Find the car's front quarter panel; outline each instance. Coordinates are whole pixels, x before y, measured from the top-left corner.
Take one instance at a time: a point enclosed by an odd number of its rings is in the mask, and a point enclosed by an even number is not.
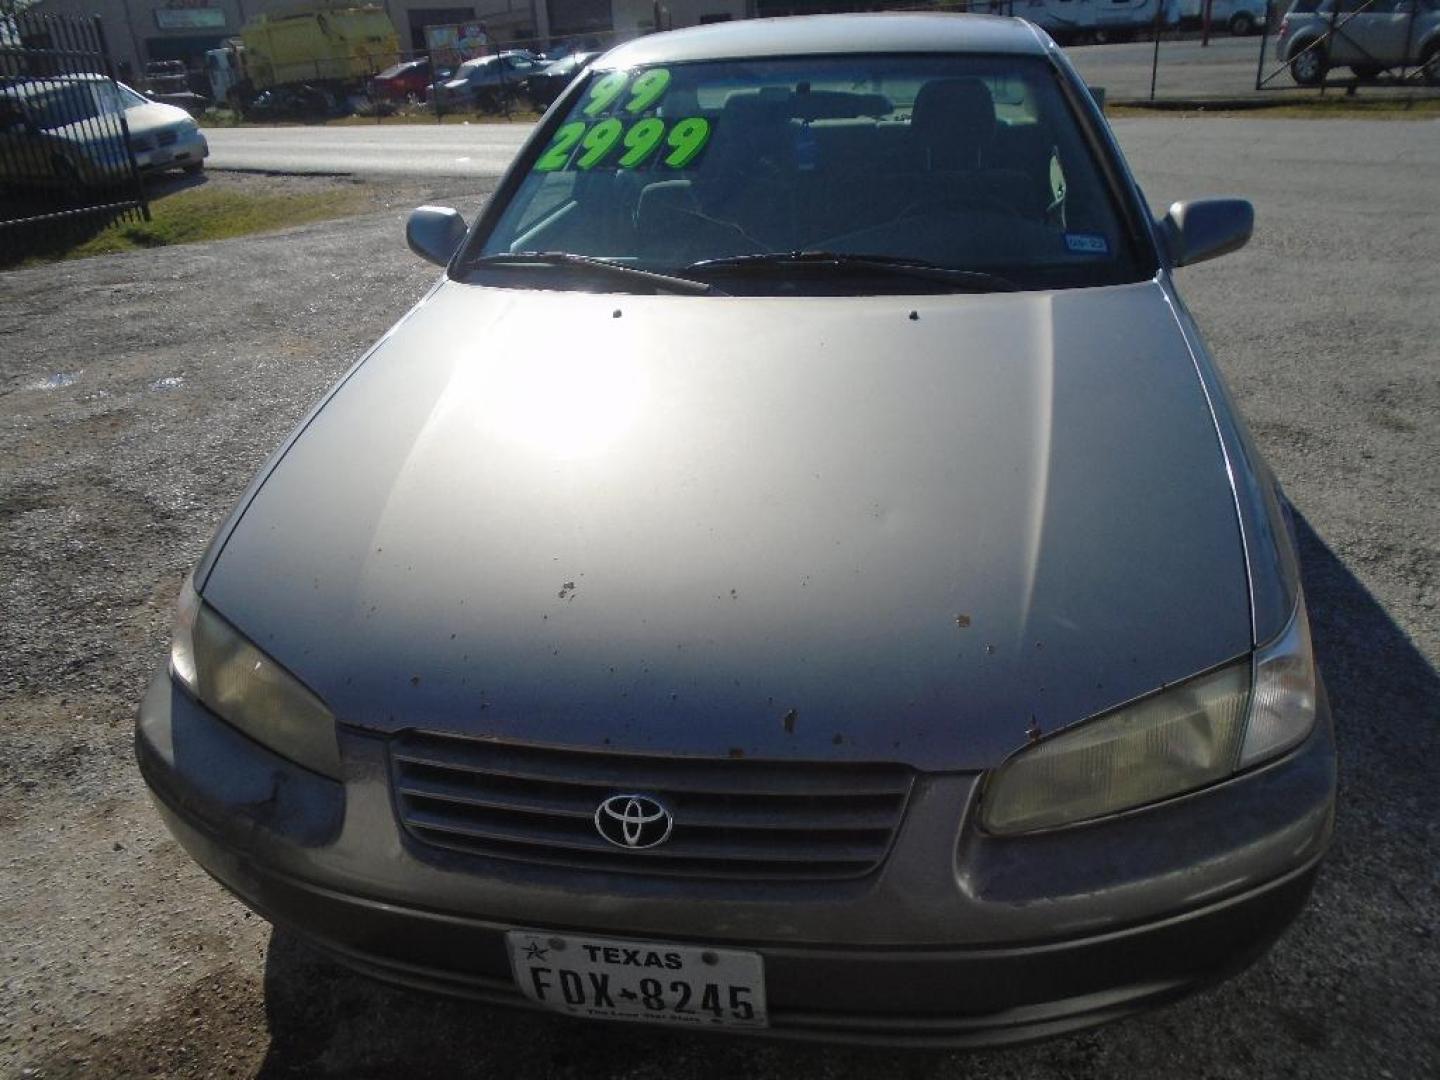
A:
[[[1177,324],[1184,336],[1214,416],[1217,432],[1225,455],[1244,544],[1250,592],[1254,642],[1257,646],[1277,637],[1287,625],[1300,596],[1301,583],[1293,530],[1280,486],[1261,454],[1213,357],[1209,352],[1196,323],[1167,272],[1161,279]]]

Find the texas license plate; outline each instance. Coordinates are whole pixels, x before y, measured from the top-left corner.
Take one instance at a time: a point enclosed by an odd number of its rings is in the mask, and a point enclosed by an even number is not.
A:
[[[768,1026],[762,959],[756,952],[642,942],[514,929],[506,934],[513,972],[519,988],[529,999],[554,1010],[585,1017],[682,1025],[760,1028]]]

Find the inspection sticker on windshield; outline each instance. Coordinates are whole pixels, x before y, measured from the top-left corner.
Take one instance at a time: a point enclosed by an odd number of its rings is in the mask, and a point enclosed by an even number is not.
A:
[[[1104,255],[1109,253],[1108,241],[1103,235],[1079,233],[1065,233],[1065,242],[1068,250],[1075,253]]]
[[[705,1027],[768,1027],[762,956],[747,951],[641,942],[513,929],[506,935],[513,973],[520,990],[533,1001],[552,1009],[583,1017]]]

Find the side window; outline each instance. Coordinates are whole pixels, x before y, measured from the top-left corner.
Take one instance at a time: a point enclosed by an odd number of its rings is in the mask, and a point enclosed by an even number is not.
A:
[[[101,113],[115,113],[123,111],[125,106],[115,88],[110,83],[92,83],[92,91],[97,101],[97,107]]]
[[[574,170],[562,170],[543,175],[523,217],[518,224],[517,232],[526,233],[562,208],[575,197],[575,182],[577,174]]]

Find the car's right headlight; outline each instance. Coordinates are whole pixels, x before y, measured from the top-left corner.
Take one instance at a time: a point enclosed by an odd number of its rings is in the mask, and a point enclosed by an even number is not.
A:
[[[280,665],[254,645],[203,601],[188,578],[179,601],[170,659],[171,673],[207,708],[255,740],[306,768],[336,779],[341,775],[335,719],[323,702]]]
[[[1308,624],[1302,598],[1286,630],[1276,639],[1248,656],[1058,733],[1015,754],[990,776],[982,794],[981,823],[988,831],[1001,834],[1021,833],[1087,821],[1153,803],[1215,783],[1294,747],[1309,734],[1316,717],[1317,683]]]

